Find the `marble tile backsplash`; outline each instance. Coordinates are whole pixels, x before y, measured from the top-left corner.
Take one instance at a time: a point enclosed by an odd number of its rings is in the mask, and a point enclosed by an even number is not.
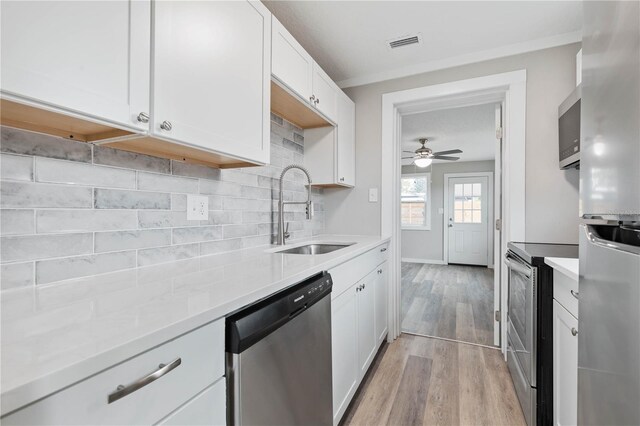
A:
[[[271,164],[267,166],[224,170],[132,153],[6,127],[1,129],[0,158],[0,277],[2,290],[41,284],[211,254],[270,244],[277,228],[277,205],[280,171],[288,164],[304,162],[304,131],[272,114],[271,131]],[[303,238],[322,233],[324,225],[323,190],[313,188],[315,217],[310,221],[306,220],[303,205],[289,205],[285,214],[293,238]],[[209,200],[209,220],[189,221],[186,216],[187,194],[207,195]],[[291,171],[285,180],[283,196],[286,200],[305,201],[306,197],[305,179],[301,172]]]

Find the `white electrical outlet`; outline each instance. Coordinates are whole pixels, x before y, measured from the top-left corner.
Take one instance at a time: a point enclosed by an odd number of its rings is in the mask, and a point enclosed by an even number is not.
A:
[[[378,188],[369,188],[369,202],[378,202]]]
[[[207,196],[187,195],[187,220],[207,220],[208,218],[209,205]]]

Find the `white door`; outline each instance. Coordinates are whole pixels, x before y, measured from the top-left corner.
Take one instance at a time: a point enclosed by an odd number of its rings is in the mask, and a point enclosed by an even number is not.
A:
[[[269,161],[270,103],[271,15],[262,3],[245,1],[158,1],[154,3],[153,100],[151,131],[157,136],[177,142],[265,164]]]
[[[554,299],[553,304],[553,363],[554,387],[553,391],[554,399],[554,424],[566,426],[577,424],[577,394],[578,390],[577,381],[578,359],[578,320],[567,310]]]
[[[488,265],[488,179],[485,175],[476,177],[449,177],[448,182],[448,208],[449,216],[447,221],[448,237],[448,263],[476,265]]]
[[[335,122],[337,121],[337,108],[338,88],[328,75],[322,70],[318,64],[314,62],[312,80],[314,100],[315,107],[326,116],[326,117]]]
[[[337,183],[346,186],[355,186],[355,103],[345,95],[340,92],[338,100],[337,147]]]
[[[1,13],[2,96],[44,104],[123,126],[146,130],[149,125],[137,120],[139,112],[149,113],[150,21],[150,1],[3,1]]]
[[[358,290],[356,285],[332,300],[332,367],[334,424],[336,424],[346,409],[357,386],[359,375],[357,344],[358,340],[357,317],[357,298]]]
[[[377,272],[374,270],[365,277],[355,288],[359,288],[357,299],[357,310],[358,318],[357,322],[358,330],[358,350],[360,377],[364,376],[372,360],[375,353],[376,344],[375,323],[375,284]]]
[[[375,281],[375,324],[376,342],[380,343],[384,338],[387,333],[387,276],[388,272],[387,267],[387,261],[378,266],[376,271],[377,275]]]
[[[272,18],[272,65],[271,72],[276,78],[290,89],[296,93],[306,101],[310,101],[312,93],[312,79],[313,59],[277,19],[274,15]]]

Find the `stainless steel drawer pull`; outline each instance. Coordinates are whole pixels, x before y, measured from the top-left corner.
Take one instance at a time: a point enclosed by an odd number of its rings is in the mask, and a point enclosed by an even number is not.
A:
[[[116,391],[108,395],[108,403],[110,404],[136,391],[160,378],[181,365],[181,358],[178,358],[168,364],[160,364],[159,369],[140,379],[128,385],[119,385]]]
[[[574,298],[579,299],[579,292],[573,291],[575,290],[570,290],[570,292]]]
[[[384,252],[388,249],[385,247],[383,248],[382,249],[381,247],[380,252]]]
[[[380,274],[382,274],[383,270],[382,272],[382,269],[378,269],[377,273]]]
[[[578,331],[577,329],[572,327],[571,330],[571,332],[573,336],[577,336],[578,335]]]

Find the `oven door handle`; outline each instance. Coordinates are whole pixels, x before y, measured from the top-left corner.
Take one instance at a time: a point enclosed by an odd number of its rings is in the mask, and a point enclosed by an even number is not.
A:
[[[504,259],[504,263],[506,264],[508,268],[520,273],[526,276],[526,278],[531,278],[532,270],[507,254],[506,254]]]

